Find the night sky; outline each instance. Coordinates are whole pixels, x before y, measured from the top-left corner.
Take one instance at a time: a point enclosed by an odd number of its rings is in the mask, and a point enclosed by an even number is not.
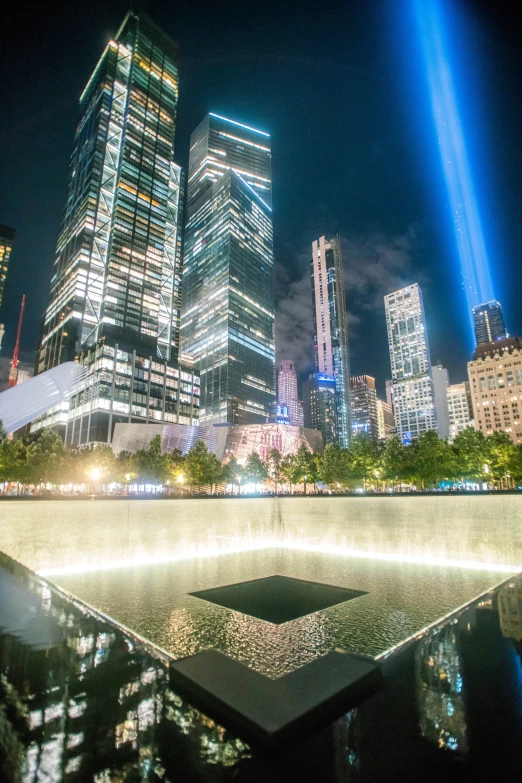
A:
[[[275,249],[278,305],[276,327],[278,358],[294,358],[302,374],[313,367],[309,265],[311,240],[338,232],[343,239],[346,297],[349,315],[352,373],[376,375],[381,394],[390,371],[382,295],[417,281],[424,295],[432,360],[447,365],[452,383],[463,380],[473,346],[434,134],[408,0],[364,0],[307,4],[303,2],[170,2],[137,3],[180,45],[180,96],[175,159],[186,166],[190,133],[210,110],[268,131],[272,134]],[[23,361],[32,365],[42,315],[46,305],[56,242],[65,201],[69,159],[78,115],[78,99],[108,39],[115,34],[129,6],[129,2],[31,3],[14,3],[10,19],[3,19],[0,142],[0,220],[18,231],[0,320],[7,324],[0,364],[0,377],[5,378],[14,343],[21,294],[28,294],[22,341]],[[496,296],[502,302],[509,332],[522,334],[522,299],[520,202],[522,191],[522,64],[521,43],[507,3],[458,3],[452,29],[456,42],[455,58],[475,179],[483,216]]]

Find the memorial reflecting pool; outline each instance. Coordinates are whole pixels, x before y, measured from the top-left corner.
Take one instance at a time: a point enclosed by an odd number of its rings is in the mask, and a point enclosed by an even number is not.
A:
[[[192,655],[204,649],[215,648],[269,676],[278,677],[338,647],[373,657],[379,656],[502,581],[507,576],[493,571],[392,562],[283,549],[262,549],[255,551],[192,559],[176,562],[52,576],[54,582],[75,596],[157,645],[176,658]],[[357,597],[279,625],[267,622],[245,613],[232,610],[190,594],[195,592],[267,577],[279,575],[363,592]]]

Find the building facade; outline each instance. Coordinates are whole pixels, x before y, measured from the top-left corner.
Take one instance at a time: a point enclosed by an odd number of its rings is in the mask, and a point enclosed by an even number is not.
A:
[[[522,338],[514,337],[477,347],[472,361],[468,363],[468,373],[474,422],[477,429],[487,436],[496,431],[504,431],[516,445],[522,444]]]
[[[191,136],[188,185],[188,210],[185,237],[181,331],[182,360],[192,363],[201,376],[201,422],[247,424],[269,422],[275,404],[274,283],[271,201],[271,155],[269,134],[211,113]]]
[[[294,364],[289,360],[283,360],[279,363],[277,388],[278,392],[278,403],[281,408],[287,408],[288,412],[289,423],[296,426],[304,426],[304,421],[303,406],[298,395],[298,382]]]
[[[447,386],[447,399],[449,422],[449,441],[452,442],[459,433],[468,427],[474,426],[471,407],[470,385],[468,381],[462,383],[454,384]]]
[[[335,379],[337,399],[337,428],[336,439],[343,448],[349,447],[351,433],[350,368],[346,310],[340,237],[328,240],[324,236],[312,243],[311,276],[316,369],[320,375]]]
[[[321,433],[324,446],[339,442],[338,435],[338,399],[336,379],[319,373],[315,373],[310,375],[308,380],[303,383],[303,395],[304,423],[305,427],[317,430]]]
[[[5,286],[11,254],[15,236],[15,230],[5,225],[0,224],[0,309],[1,309],[4,296]]]
[[[396,433],[394,413],[393,412],[393,406],[385,401],[381,400],[378,397],[377,402],[378,437],[379,440],[383,440],[391,437]]]
[[[501,304],[496,300],[490,300],[472,308],[474,322],[476,345],[488,344],[508,337],[503,315]]]
[[[432,366],[432,374],[437,422],[437,428],[438,434],[441,439],[448,439],[450,432],[450,427],[447,390],[449,386],[449,375],[447,369],[439,364]]]
[[[80,99],[80,118],[74,143],[65,215],[58,243],[49,304],[45,313],[37,363],[37,373],[79,356],[94,372],[100,356],[109,351],[135,356],[134,361],[178,368],[181,270],[181,204],[183,187],[181,169],[173,161],[178,90],[177,47],[150,19],[130,12],[116,35],[107,45]],[[109,364],[91,384],[89,419],[79,429],[101,434],[118,412],[133,416],[133,409],[144,410],[141,397],[125,399],[126,410],[107,409],[107,396],[97,397],[97,390],[119,387],[118,361],[113,362],[114,377],[108,378]],[[102,440],[110,442],[111,426]],[[91,418],[97,411],[100,415],[95,425]]]
[[[392,376],[391,394],[397,433],[406,444],[428,430],[437,429],[436,409],[429,348],[422,295],[419,285],[415,284],[384,296]]]
[[[314,429],[307,429],[273,423],[253,425],[228,425],[224,424],[212,425],[188,426],[177,424],[117,424],[112,446],[116,455],[123,451],[135,452],[141,449],[148,449],[153,438],[160,435],[162,452],[170,453],[177,449],[186,455],[198,440],[204,441],[210,451],[216,455],[219,460],[227,462],[233,457],[242,465],[253,452],[258,453],[262,460],[266,460],[273,449],[277,449],[283,457],[296,453],[300,446],[303,445],[309,450],[320,454],[323,448],[321,434]]]
[[[374,440],[378,440],[379,436],[379,427],[377,405],[377,397],[375,385],[375,378],[367,375],[355,376],[350,378],[351,396],[351,415],[352,435],[364,434]]]

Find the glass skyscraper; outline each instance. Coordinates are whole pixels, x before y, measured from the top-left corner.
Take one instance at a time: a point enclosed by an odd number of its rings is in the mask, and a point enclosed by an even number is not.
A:
[[[494,342],[508,337],[500,302],[496,300],[491,300],[473,307],[473,313],[476,341],[477,346]]]
[[[201,399],[200,414],[202,423],[263,423],[269,420],[275,400],[274,296],[271,199],[271,156],[270,137],[266,133],[215,114],[209,114],[191,136],[188,181],[188,211],[185,235],[181,329],[181,353],[183,361],[190,361],[201,375]]]
[[[397,431],[403,442],[408,443],[427,430],[437,429],[437,424],[434,389],[424,310],[421,290],[417,283],[384,296],[392,376],[391,393]]]
[[[335,378],[337,399],[337,441],[344,449],[349,446],[351,431],[350,372],[347,324],[340,237],[328,240],[324,236],[312,243],[311,277],[314,327],[314,339],[316,366],[319,375]]]
[[[65,215],[58,243],[49,304],[45,313],[37,364],[38,373],[77,356],[92,369],[93,385],[71,402],[71,411],[77,411],[67,436],[72,442],[109,441],[115,421],[178,420],[180,390],[169,383],[178,360],[181,271],[181,169],[173,161],[178,88],[177,47],[149,18],[130,12],[115,37],[109,41],[80,99],[80,115],[73,150]],[[190,413],[183,414],[184,423],[192,423],[197,411],[190,388]],[[67,423],[65,414],[56,416],[53,425]]]

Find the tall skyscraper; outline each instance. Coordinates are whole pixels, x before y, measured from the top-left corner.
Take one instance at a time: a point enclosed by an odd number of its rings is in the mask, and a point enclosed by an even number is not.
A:
[[[374,440],[378,440],[379,436],[379,427],[377,407],[377,397],[375,385],[375,378],[367,375],[355,376],[350,378],[351,394],[351,415],[352,431],[353,435],[364,434]]]
[[[191,361],[201,375],[201,423],[263,423],[269,420],[275,402],[274,287],[271,200],[271,155],[270,138],[267,133],[215,114],[209,114],[191,136],[188,185],[188,211],[185,236],[181,330],[181,349],[183,358]]]
[[[304,426],[303,407],[298,396],[298,382],[294,364],[289,360],[282,360],[279,365],[278,376],[278,402],[280,407],[288,409],[289,421],[291,425],[300,426]]]
[[[397,434],[407,443],[429,429],[437,429],[437,424],[429,348],[422,296],[419,286],[415,284],[384,296],[392,376],[391,390]]]
[[[71,401],[70,413],[63,412],[52,421],[53,426],[68,424],[68,437],[72,442],[109,441],[115,421],[182,421],[187,424],[197,420],[197,382],[191,369],[178,369],[181,268],[181,169],[173,161],[175,127],[178,96],[177,47],[150,19],[130,12],[113,40],[109,41],[80,99],[80,117],[74,142],[65,215],[58,243],[49,304],[45,313],[37,363],[38,373],[77,356],[91,369],[92,385]]]
[[[497,300],[491,300],[471,308],[473,312],[476,342],[477,346],[480,345],[494,342],[498,340],[507,338],[508,335],[504,321],[501,305]]]
[[[312,243],[311,277],[314,326],[314,339],[316,366],[319,375],[336,379],[338,440],[342,447],[347,448],[350,442],[351,430],[350,373],[348,338],[341,249],[339,236],[328,241],[324,236]]]
[[[15,235],[15,230],[5,225],[0,224],[0,318],[2,314],[1,311],[4,295],[5,286],[9,263]],[[3,323],[0,323],[0,349],[2,340],[4,333],[4,328]]]
[[[308,380],[303,383],[304,422],[305,428],[313,429],[321,431],[324,446],[338,442],[338,423],[337,418],[339,407],[336,380],[332,377],[315,373],[310,375]]]

